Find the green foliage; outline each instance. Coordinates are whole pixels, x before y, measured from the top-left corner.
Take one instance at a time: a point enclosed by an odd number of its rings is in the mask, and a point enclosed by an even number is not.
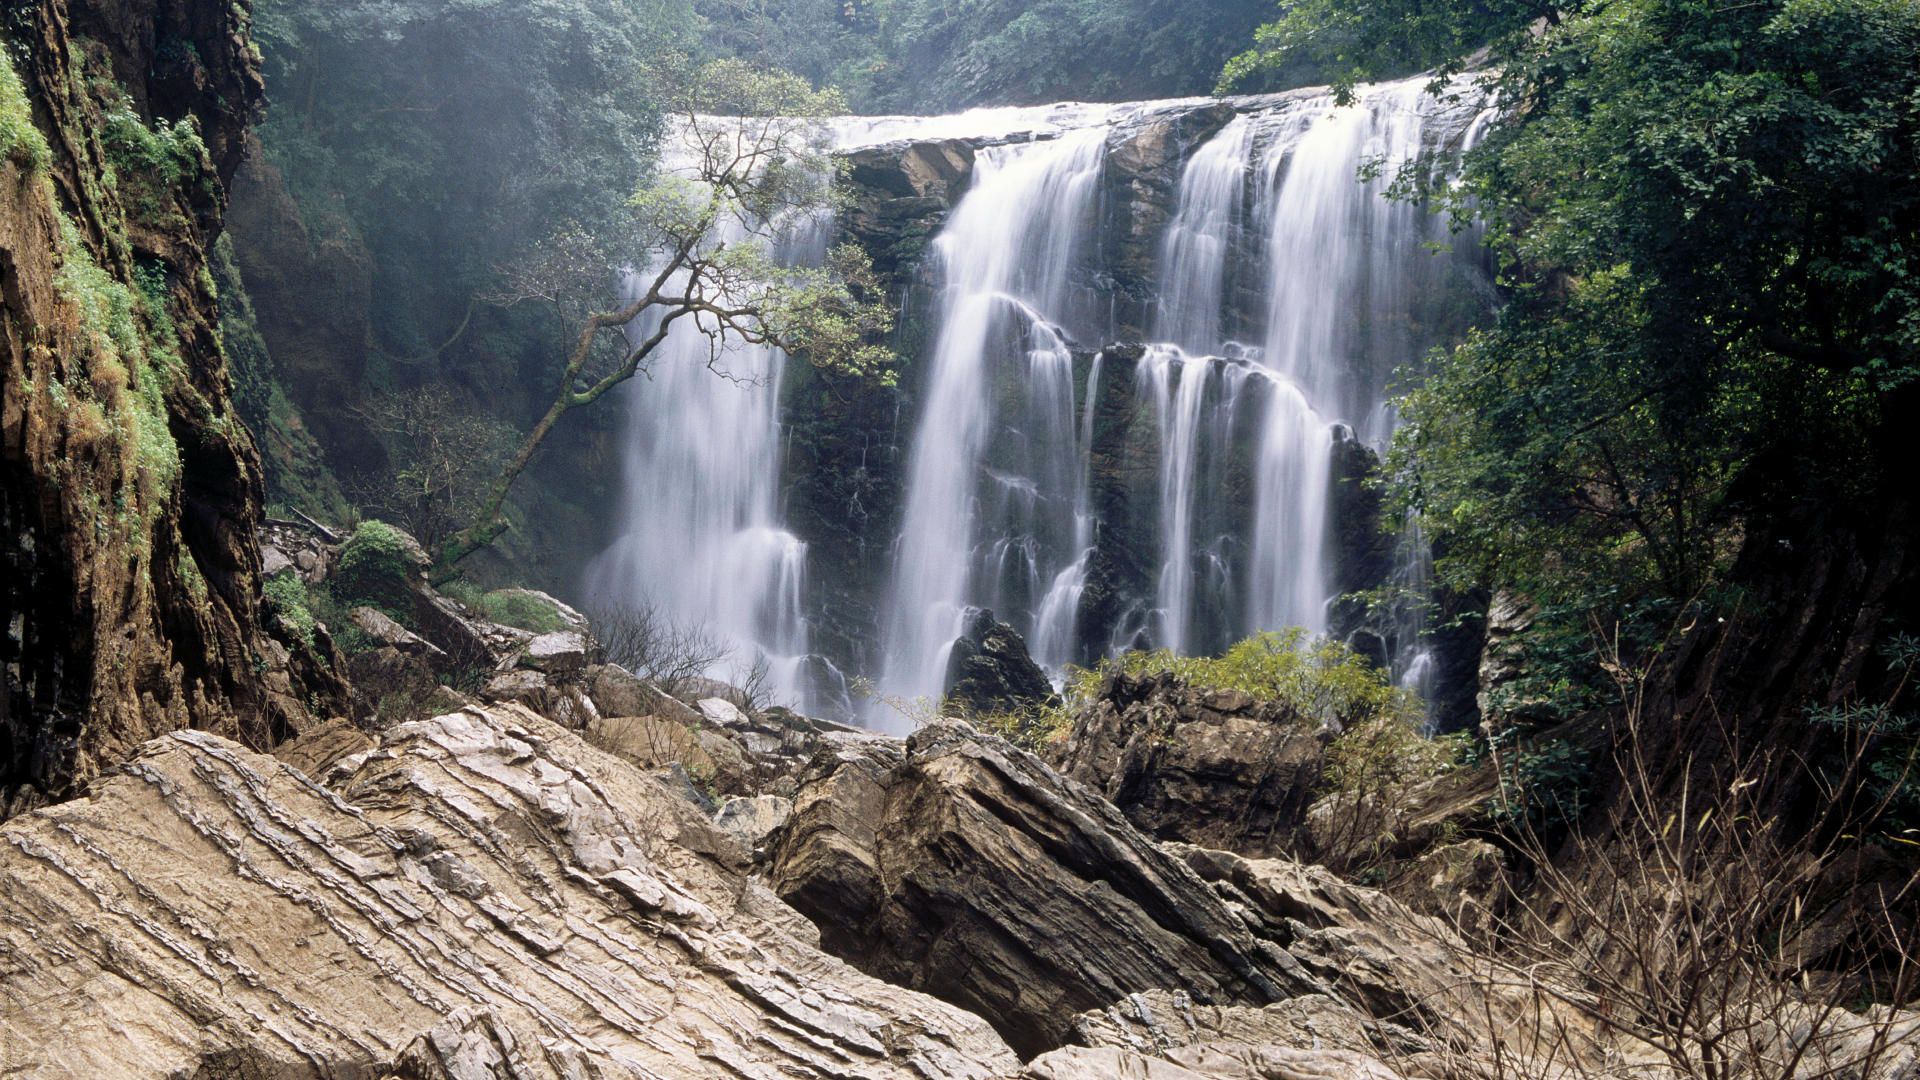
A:
[[[10,57],[0,52],[0,157],[12,162],[24,173],[33,174],[43,171],[51,162],[51,153],[44,137],[33,123],[31,106]]]
[[[297,575],[289,570],[268,579],[263,583],[263,596],[267,612],[278,619],[284,627],[310,650],[315,646],[316,617],[309,607],[307,590]]]
[[[147,175],[167,186],[176,186],[191,182],[211,184],[213,173],[206,148],[199,134],[197,120],[190,116],[178,121],[159,120],[150,129],[128,105],[124,104],[103,117],[99,138],[110,163],[119,174],[135,173]]]
[[[1382,718],[1413,724],[1421,715],[1421,705],[1412,691],[1392,686],[1383,673],[1337,640],[1310,637],[1297,627],[1285,631],[1260,633],[1234,645],[1221,657],[1187,657],[1164,650],[1129,653],[1103,662],[1096,670],[1081,673],[1070,682],[1070,699],[1088,701],[1109,674],[1141,676],[1168,672],[1195,688],[1242,691],[1258,699],[1286,702],[1309,719],[1345,730]]]
[[[270,109],[261,137],[310,219],[346,226],[366,242],[374,259],[375,347],[396,361],[432,354],[460,327],[475,295],[493,287],[494,268],[570,219],[602,232],[617,221],[621,199],[638,185],[660,129],[659,59],[689,39],[693,16],[683,0],[483,0],[453,5],[427,0],[265,0],[256,9],[255,36],[262,46]],[[502,348],[526,347],[514,338],[534,331],[510,322],[485,328],[509,336]]]
[[[1034,705],[1017,710],[999,711],[967,717],[974,725],[1032,753],[1041,754],[1047,747],[1064,739],[1071,730],[1077,710],[1061,701],[1050,704]]]
[[[382,521],[370,520],[360,524],[342,546],[339,561],[333,575],[333,582],[338,600],[349,604],[370,601],[392,601],[403,595],[409,580],[419,567],[418,559],[410,554],[409,544],[400,531]]]
[[[360,413],[385,450],[388,468],[376,476],[361,479],[352,489],[362,511],[402,525],[429,550],[474,517],[486,482],[499,470],[519,441],[520,433],[509,425],[477,411],[441,385],[430,384],[416,389],[377,395]]]
[[[1871,839],[1882,844],[1920,849],[1920,714],[1896,711],[1896,706],[1911,690],[1915,673],[1920,671],[1920,639],[1908,634],[1896,634],[1883,643],[1879,651],[1893,678],[1895,688],[1889,699],[1875,704],[1818,705],[1807,710],[1809,722],[1839,734],[1841,760],[1846,761],[1855,756],[1848,751],[1852,745],[1864,745],[1862,788],[1870,806]]]
[[[1490,748],[1500,764],[1500,790],[1490,807],[1493,819],[1509,829],[1529,831],[1538,836],[1551,836],[1576,824],[1587,808],[1592,792],[1593,763],[1591,753],[1563,739],[1550,739],[1538,745],[1516,744],[1517,729],[1511,729]]]
[[[1401,403],[1404,424],[1388,463],[1396,494],[1445,552],[1438,571],[1448,586],[1510,586],[1540,602],[1543,616],[1530,636],[1555,639],[1569,655],[1601,629],[1633,667],[1677,624],[1725,608],[1722,592],[1738,546],[1773,523],[1868,510],[1880,488],[1902,482],[1920,355],[1920,8],[1900,0],[1777,0],[1724,6],[1676,0],[1631,0],[1602,7],[1566,9],[1540,34],[1504,38],[1499,92],[1507,107],[1455,187],[1434,188],[1407,174],[1401,186],[1486,226],[1509,301],[1494,321],[1437,362],[1437,375]],[[1380,2],[1353,10],[1388,35],[1398,6]],[[1475,40],[1472,19],[1441,7],[1460,41]]]
[[[1471,733],[1462,732],[1429,738],[1404,716],[1378,715],[1345,730],[1328,746],[1321,787],[1323,792],[1374,793],[1392,791],[1451,772],[1467,762],[1474,744]]]
[[[838,84],[863,112],[934,112],[981,104],[1021,104],[1057,100],[1131,100],[1205,93],[1212,75],[1271,9],[1271,0],[1215,0],[1201,6],[1177,0],[978,0],[963,4],[933,0],[696,0],[709,47],[720,53],[794,71],[819,84]]]
[[[729,59],[705,63],[677,62],[667,66],[662,90],[674,116],[667,166],[627,199],[624,227],[608,234],[570,225],[522,253],[504,272],[493,301],[510,307],[531,301],[558,318],[566,348],[551,403],[481,497],[471,524],[437,547],[442,575],[450,575],[460,560],[497,540],[512,524],[504,508],[509,490],[556,424],[568,410],[592,404],[660,359],[663,345],[677,327],[688,341],[706,338],[706,366],[727,376],[728,352],[740,344],[784,347],[818,366],[887,380],[894,357],[883,341],[892,325],[891,307],[863,253],[843,245],[820,266],[793,266],[780,256],[780,244],[831,206],[832,159],[823,115],[842,107],[838,94],[813,90],[796,77]],[[647,268],[616,293],[608,276],[592,268],[622,265]]]
[[[87,378],[73,388],[77,395],[63,400],[67,387],[50,387],[58,405],[71,411],[78,440],[69,452],[78,452],[87,441],[114,447],[124,475],[99,493],[102,503],[99,524],[144,545],[150,538],[151,525],[174,491],[182,471],[181,453],[172,435],[165,393],[182,369],[170,321],[156,315],[153,302],[116,279],[95,261],[78,227],[62,213],[58,217],[62,260],[53,285],[78,310],[77,359]]]
[[[570,629],[570,625],[552,602],[529,590],[516,588],[502,589],[484,593],[470,582],[459,581],[447,584],[441,591],[492,622],[537,633],[552,633]]]
[[[1523,46],[1531,27],[1541,19],[1556,23],[1565,12],[1579,10],[1581,3],[1568,7],[1529,0],[1303,0],[1283,6],[1280,19],[1260,26],[1254,33],[1255,47],[1230,59],[1218,82],[1221,90],[1244,90],[1264,79],[1279,79],[1292,84],[1322,80],[1332,83],[1337,101],[1348,104],[1356,83],[1395,77],[1426,69],[1436,69],[1438,86],[1465,68],[1469,56],[1484,45],[1493,45],[1495,58],[1509,56]]]

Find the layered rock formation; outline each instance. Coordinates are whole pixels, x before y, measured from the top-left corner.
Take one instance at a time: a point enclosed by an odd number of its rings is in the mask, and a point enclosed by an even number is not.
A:
[[[1140,677],[1113,675],[1047,758],[1062,773],[1103,793],[1139,830],[1162,839],[1175,839],[1251,854],[1278,854],[1298,847],[1294,832],[1305,820],[1320,783],[1325,747],[1333,735],[1281,703],[1258,701],[1239,691],[1212,691],[1189,688],[1169,673]]]
[[[1595,1019],[1609,1007],[1550,970],[1520,971],[1470,946],[1446,925],[1316,867],[1149,840],[1096,794],[1000,741],[949,721],[903,741],[870,736],[822,744],[791,805],[774,796],[730,802],[711,818],[695,796],[516,706],[473,708],[392,728],[376,742],[344,726],[288,743],[278,761],[201,731],[160,737],[84,799],[32,812],[0,829],[0,1040],[9,1074],[34,1077],[373,1077],[382,1080],[516,1080],[632,1077],[1307,1080],[1550,1074],[1610,1064],[1653,1079],[1681,1075]],[[1808,1079],[1840,1060],[1869,1080],[1894,1080],[1920,1064],[1920,1015],[1788,1012],[1753,1032],[1761,1047],[1807,1046]]]
[[[1110,805],[1079,786],[1066,786],[1037,760],[997,740],[981,738],[963,723],[925,727],[901,746],[882,744],[825,758],[803,779],[793,815],[768,867],[769,886],[820,925],[826,947],[885,979],[918,988],[988,1016],[1016,1048],[1031,1054],[1064,1043],[1074,1015],[1136,990],[1176,987],[1212,1004],[1266,1004],[1308,988],[1287,958],[1262,948],[1187,868],[1129,828]]]
[[[509,708],[458,713],[394,729],[376,750],[340,761],[333,790],[280,763],[203,732],[157,740],[92,797],[26,817],[0,832],[0,932],[6,943],[5,1000],[34,1006],[5,1010],[8,1069],[42,1077],[361,1076],[542,1078],[575,1076],[973,1078],[1012,1075],[1020,1064],[980,1018],[863,975],[810,946],[811,927],[741,872],[745,853],[677,794],[533,714]]]
[[[0,699],[0,816],[74,793],[153,734],[193,725],[265,746],[308,722],[309,710],[340,711],[341,684],[289,659],[300,643],[276,643],[260,630],[256,527],[262,491],[254,445],[232,409],[207,253],[221,226],[222,186],[235,170],[260,87],[245,7],[172,0],[45,0],[8,9],[7,107],[21,113],[0,168],[0,300],[6,314],[0,357],[6,368],[0,400],[0,568],[5,611],[5,687]]]

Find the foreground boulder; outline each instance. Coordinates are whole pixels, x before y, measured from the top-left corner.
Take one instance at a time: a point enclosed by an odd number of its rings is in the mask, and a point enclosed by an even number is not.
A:
[[[881,978],[919,989],[984,1015],[1024,1055],[1056,1048],[1068,1040],[1077,1014],[1143,990],[1179,990],[1205,1005],[1261,1005],[1324,987],[1283,951],[1249,933],[1246,924],[1190,867],[1132,828],[1110,804],[1085,787],[1063,780],[1037,759],[958,721],[923,728],[904,744],[882,743],[822,755],[804,778],[767,870],[770,887],[820,926],[825,947]]]
[[[153,741],[89,797],[19,818],[0,831],[0,1001],[33,1003],[0,1013],[8,1075],[81,1078],[402,1076],[419,1078],[698,1077],[1004,1077],[1021,1064],[982,1020],[922,995],[879,983],[807,945],[803,921],[740,873],[745,853],[680,797],[551,723],[511,706],[458,713],[394,727],[375,749],[336,763],[337,789],[210,734],[188,731]]]

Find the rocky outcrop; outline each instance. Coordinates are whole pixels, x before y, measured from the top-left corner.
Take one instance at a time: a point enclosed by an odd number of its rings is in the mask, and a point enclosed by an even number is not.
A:
[[[920,141],[857,149],[845,155],[855,198],[840,227],[871,256],[876,273],[896,288],[908,284],[916,273],[921,256],[972,179],[975,151],[970,141],[956,140]]]
[[[1093,702],[1080,712],[1066,738],[1047,753],[1049,762],[1062,773],[1103,793],[1135,827],[1155,837],[1259,855],[1286,852],[1295,846],[1294,830],[1304,821],[1320,780],[1326,746],[1332,735],[1282,703],[1256,700],[1244,692],[1192,689],[1168,673],[1141,677],[1110,675]]]
[[[10,1071],[42,1078],[372,1077],[382,1080],[557,1080],[603,1076],[1019,1080],[1365,1080],[1488,1075],[1672,1075],[1654,1053],[1602,1020],[1611,1004],[1562,981],[1557,965],[1523,970],[1471,946],[1448,925],[1314,866],[1147,840],[1094,794],[1003,743],[949,721],[902,740],[837,741],[823,748],[793,805],[772,796],[708,807],[680,773],[651,777],[521,708],[472,708],[391,728],[377,742],[345,725],[313,731],[266,758],[206,732],[159,737],[88,796],[0,825],[0,1002],[0,1039]],[[1873,1062],[1844,1075],[1896,1080],[1920,1064],[1920,1015],[1874,1010],[1862,1016],[1788,1004],[1749,1030],[1758,1053],[1807,1052],[1797,1080],[1830,1074],[1829,1062]]]
[[[1013,712],[1057,699],[1045,673],[1032,658],[1024,640],[1012,626],[997,621],[991,611],[975,610],[964,632],[951,648],[946,675],[947,698],[957,707],[971,715]]]
[[[190,731],[155,741],[89,798],[24,817],[0,829],[0,999],[35,1005],[0,1013],[8,1069],[42,1077],[381,1076],[528,1080],[579,1076],[948,1078],[978,1080],[1016,1074],[1020,1063],[979,1017],[858,973],[782,928],[805,925],[741,873],[743,852],[679,796],[540,718],[509,708],[458,713],[392,729],[375,750],[336,762],[337,790],[216,736]]]
[[[1516,695],[1514,685],[1526,674],[1524,633],[1534,624],[1537,612],[1532,600],[1507,590],[1500,590],[1492,598],[1486,616],[1485,642],[1478,669],[1478,690],[1476,702],[1484,735],[1493,737],[1534,715],[1539,702],[1523,700]]]
[[[1024,1055],[1056,1048],[1069,1039],[1075,1015],[1137,991],[1178,988],[1204,1004],[1258,1006],[1323,987],[1285,954],[1258,939],[1190,869],[1130,827],[1114,808],[1085,787],[1063,780],[1035,758],[958,722],[945,722],[921,729],[902,746],[886,743],[823,755],[804,778],[765,874],[770,887],[819,925],[826,948],[883,979],[922,990],[985,1016]]]
[[[315,643],[262,633],[256,527],[262,500],[257,452],[232,406],[207,255],[221,227],[223,186],[239,163],[242,134],[261,90],[245,5],[173,0],[42,0],[9,7],[4,77],[33,120],[0,161],[0,365],[0,572],[6,617],[4,694],[0,694],[0,816],[74,794],[152,735],[189,726],[236,736],[262,748],[312,722],[311,711],[344,713],[343,686],[318,662],[297,659]]]

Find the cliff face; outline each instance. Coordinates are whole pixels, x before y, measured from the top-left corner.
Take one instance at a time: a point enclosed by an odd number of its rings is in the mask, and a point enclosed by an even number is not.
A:
[[[299,646],[295,656],[260,630],[258,545],[261,488],[256,446],[233,411],[208,255],[221,227],[225,185],[238,167],[260,87],[246,4],[201,0],[45,0],[9,9],[3,158],[0,162],[0,360],[7,367],[0,405],[0,559],[3,563],[5,695],[0,697],[0,817],[72,794],[156,733],[194,726],[264,746],[335,704],[340,685]]]

